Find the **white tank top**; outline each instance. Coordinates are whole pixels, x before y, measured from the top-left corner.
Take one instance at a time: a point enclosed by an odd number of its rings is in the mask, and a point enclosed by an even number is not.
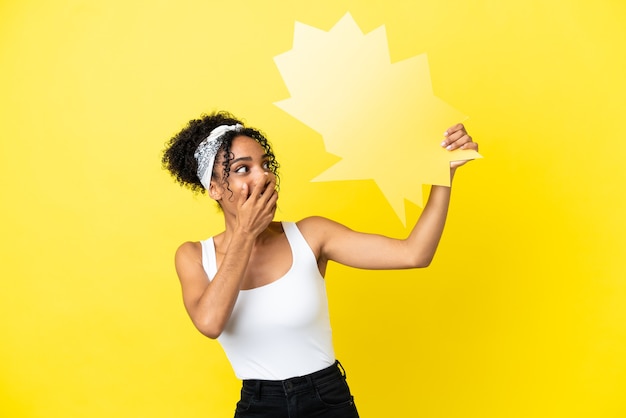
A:
[[[240,291],[231,316],[223,332],[218,338],[238,378],[247,379],[282,380],[311,373],[332,365],[335,360],[329,316],[325,282],[318,269],[316,258],[295,223],[282,222],[292,253],[292,266],[286,274],[274,282],[256,288]],[[202,241],[202,263],[210,281],[217,272],[213,238]]]

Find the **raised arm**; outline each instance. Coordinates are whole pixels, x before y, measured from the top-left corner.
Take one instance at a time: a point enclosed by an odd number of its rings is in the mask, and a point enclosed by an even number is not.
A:
[[[324,218],[314,217],[302,220],[298,225],[318,258],[318,262],[323,266],[329,260],[353,267],[367,269],[400,269],[425,267],[429,265],[434,256],[443,231],[450,201],[451,187],[433,186],[427,203],[419,219],[407,238],[397,239],[379,235],[356,232],[342,225]],[[448,129],[441,145],[451,151],[457,149],[478,149],[477,145],[467,133],[463,125],[459,124]],[[464,164],[464,160],[451,163],[451,182],[457,167]]]
[[[249,197],[246,185],[240,191],[235,225],[229,235],[224,234],[224,242],[225,252],[214,278],[209,281],[202,265],[201,243],[187,242],[181,245],[176,253],[175,264],[182,289],[184,305],[192,321],[199,331],[210,338],[217,338],[223,330],[234,308],[255,241],[258,235],[267,228],[273,217],[277,196],[275,189],[275,180],[271,180],[266,188],[273,193],[260,193],[265,188],[256,184]]]

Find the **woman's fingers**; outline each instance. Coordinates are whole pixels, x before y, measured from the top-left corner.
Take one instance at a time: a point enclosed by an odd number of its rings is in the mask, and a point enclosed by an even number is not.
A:
[[[244,218],[248,219],[252,222],[273,214],[278,196],[276,189],[276,181],[274,177],[266,176],[253,184],[249,193],[245,185],[246,195],[240,207],[240,216]]]
[[[248,197],[248,188],[247,184],[244,183],[241,188],[239,194],[238,202],[238,206],[241,207],[246,201]]]
[[[467,132],[463,124],[457,124],[447,129],[444,133],[445,138],[440,145],[450,151],[461,148],[464,149],[477,149],[472,141],[471,136]]]

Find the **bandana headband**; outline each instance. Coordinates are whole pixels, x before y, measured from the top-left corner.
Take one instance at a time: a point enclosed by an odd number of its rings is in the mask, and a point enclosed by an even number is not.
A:
[[[223,136],[228,132],[233,131],[240,132],[244,127],[240,124],[236,124],[234,125],[221,125],[212,130],[207,138],[204,139],[198,146],[194,154],[198,164],[197,175],[205,189],[208,190],[210,184],[215,158],[219,149],[223,142]]]

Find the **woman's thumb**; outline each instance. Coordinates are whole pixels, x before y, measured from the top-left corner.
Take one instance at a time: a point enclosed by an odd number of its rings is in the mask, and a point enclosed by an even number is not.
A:
[[[247,200],[248,192],[248,187],[247,183],[244,183],[241,188],[240,195],[240,204],[242,204]]]

